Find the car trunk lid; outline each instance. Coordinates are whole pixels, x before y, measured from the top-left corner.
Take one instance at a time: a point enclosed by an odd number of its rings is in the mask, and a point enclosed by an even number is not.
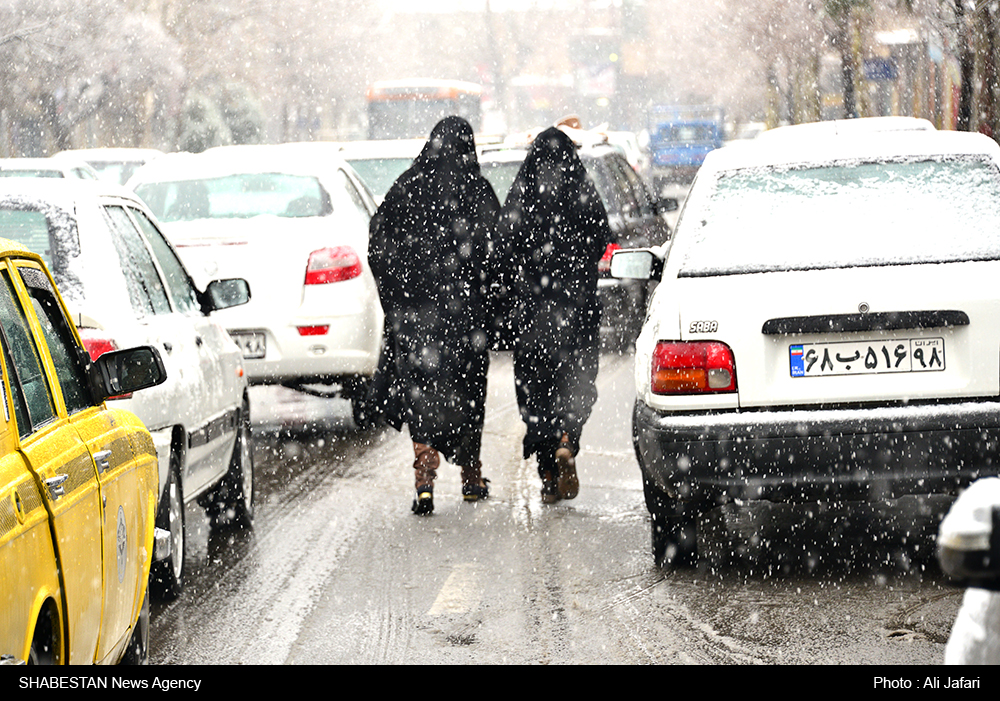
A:
[[[1000,265],[997,261],[778,272],[678,279],[681,340],[719,340],[731,346],[735,358],[739,406],[751,407],[991,396],[1000,394],[1000,326],[994,323],[1000,308],[994,288]]]

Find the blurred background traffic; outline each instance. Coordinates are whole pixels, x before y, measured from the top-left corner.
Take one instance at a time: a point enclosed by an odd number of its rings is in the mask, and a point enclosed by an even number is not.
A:
[[[42,156],[72,148],[119,146],[194,151],[225,144],[427,136],[430,117],[399,120],[390,92],[373,87],[377,82],[418,77],[460,81],[474,91],[479,134],[508,134],[551,123],[568,112],[578,114],[583,125],[635,132],[644,146],[656,105],[705,105],[722,107],[725,139],[752,134],[765,127],[841,117],[899,115],[929,118],[937,128],[996,131],[996,10],[989,4],[957,0],[715,0],[691,4],[664,0],[566,1],[490,0],[441,2],[266,0],[237,6],[218,0],[194,3],[171,0],[63,0],[42,4],[10,0],[0,3],[0,156]]]

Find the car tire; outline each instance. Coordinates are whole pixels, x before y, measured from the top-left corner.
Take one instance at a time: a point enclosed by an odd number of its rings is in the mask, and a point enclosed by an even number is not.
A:
[[[251,528],[255,509],[255,488],[249,408],[249,401],[245,398],[238,419],[236,438],[228,471],[220,484],[210,495],[206,502],[206,510],[214,528]]]
[[[150,629],[149,614],[150,605],[148,593],[147,593],[127,647],[120,661],[120,665],[148,665],[148,658],[149,630]]]
[[[355,397],[350,400],[351,405],[352,419],[357,430],[364,431],[373,427],[374,423],[367,407],[364,397]]]
[[[183,489],[180,473],[180,458],[176,450],[171,452],[171,467],[166,488],[157,512],[156,526],[168,531],[171,535],[170,555],[165,559],[153,562],[150,574],[150,584],[154,597],[160,600],[168,601],[176,599],[183,590],[185,545],[185,513]]]
[[[694,565],[697,561],[697,524],[699,513],[698,508],[675,499],[653,485],[644,477],[644,491],[651,522],[651,547],[654,563],[658,567],[674,567]]]
[[[35,627],[27,661],[27,665],[55,665],[58,660],[56,629],[57,625],[52,611],[47,604],[42,610]]]
[[[355,379],[346,383],[343,388],[341,396],[350,402],[352,418],[357,430],[362,431],[370,429],[374,426],[374,421],[367,404],[367,396],[371,378],[364,377]]]

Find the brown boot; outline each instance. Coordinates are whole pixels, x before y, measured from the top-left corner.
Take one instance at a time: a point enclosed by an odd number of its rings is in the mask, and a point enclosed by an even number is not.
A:
[[[482,461],[478,461],[471,467],[461,467],[462,483],[462,492],[464,501],[475,501],[488,498],[489,494],[488,484],[490,480],[482,477],[481,472]]]
[[[440,457],[438,451],[427,445],[414,442],[415,459],[414,463],[416,496],[412,505],[412,511],[418,515],[426,515],[432,513],[434,509],[433,498],[433,487],[437,469],[440,464]]]
[[[555,453],[555,458],[558,471],[558,491],[561,498],[566,499],[573,499],[579,494],[579,480],[576,470],[574,453],[567,434],[563,434],[561,441]]]

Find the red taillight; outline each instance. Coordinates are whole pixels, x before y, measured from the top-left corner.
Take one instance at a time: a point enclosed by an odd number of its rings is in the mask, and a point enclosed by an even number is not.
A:
[[[327,325],[319,325],[315,326],[301,326],[296,328],[300,336],[313,336],[324,335],[328,332],[329,326]]]
[[[81,339],[92,360],[95,360],[105,353],[110,351],[117,350],[118,346],[112,338],[100,330],[87,327],[79,328]]]
[[[610,272],[611,259],[615,251],[622,249],[617,243],[609,243],[603,255],[598,264],[598,272],[604,274]]]
[[[305,278],[305,285],[325,284],[352,279],[360,276],[362,271],[360,259],[354,249],[349,246],[336,246],[317,250],[312,252],[309,257]]]
[[[731,392],[736,391],[735,363],[731,349],[722,342],[674,342],[660,341],[655,348],[652,361],[651,390],[654,394],[689,394]]]

